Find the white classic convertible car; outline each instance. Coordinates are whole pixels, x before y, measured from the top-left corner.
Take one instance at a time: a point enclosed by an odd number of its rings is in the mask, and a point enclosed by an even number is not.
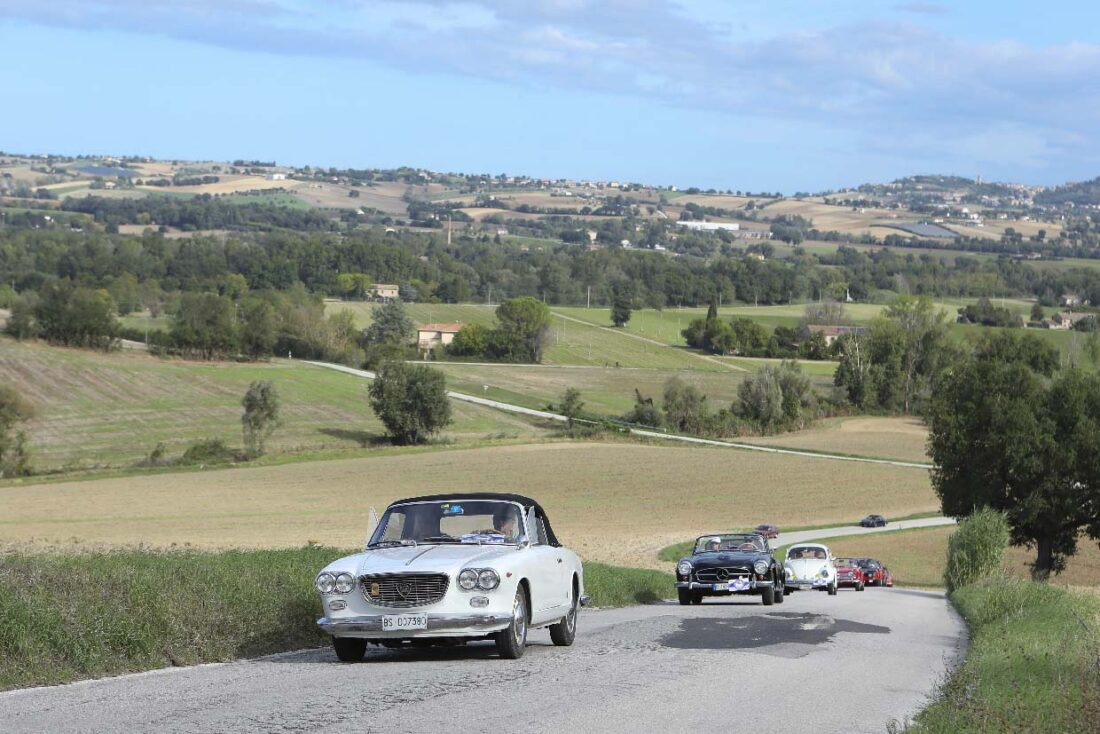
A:
[[[829,595],[837,595],[837,573],[832,553],[827,546],[813,543],[793,544],[788,550],[784,561],[785,575],[785,589],[787,593],[802,589],[827,590]]]
[[[501,657],[515,659],[523,654],[529,629],[548,626],[554,645],[571,645],[575,637],[578,605],[587,603],[580,559],[558,542],[543,510],[535,501],[519,495],[482,493],[417,497],[395,502],[385,511],[363,553],[342,558],[326,566],[315,579],[325,615],[317,624],[333,638],[334,651],[342,662],[362,660],[368,642],[394,648],[408,644],[461,644],[474,639],[493,639]]]

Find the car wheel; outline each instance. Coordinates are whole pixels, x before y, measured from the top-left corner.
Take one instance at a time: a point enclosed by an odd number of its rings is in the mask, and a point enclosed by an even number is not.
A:
[[[703,601],[703,595],[700,593],[693,593],[691,597],[691,604],[696,605],[701,605]]]
[[[679,605],[689,605],[692,601],[692,595],[689,589],[679,588],[677,590]]]
[[[865,588],[865,584],[861,583],[856,586],[856,591],[862,592]]]
[[[779,604],[783,603],[785,596],[785,590],[783,585],[781,584],[774,587],[775,599],[775,603]]]
[[[338,658],[342,662],[358,662],[362,660],[365,654],[366,646],[366,640],[355,638],[344,638],[334,637],[332,641],[335,652]]]
[[[837,589],[837,585],[834,583],[828,587],[828,595],[833,595],[833,596],[837,595],[838,591]]]
[[[513,606],[512,620],[507,628],[494,634],[496,647],[499,655],[505,659],[519,659],[523,654],[525,649],[528,630],[528,616],[526,599],[522,586],[517,591]]]
[[[578,599],[574,589],[571,587],[571,596],[572,598],[569,612],[560,622],[549,627],[551,639],[554,645],[559,646],[571,646],[575,640],[578,605]]]
[[[762,593],[762,597],[763,605],[768,606],[775,604],[775,588],[771,586],[763,588]]]

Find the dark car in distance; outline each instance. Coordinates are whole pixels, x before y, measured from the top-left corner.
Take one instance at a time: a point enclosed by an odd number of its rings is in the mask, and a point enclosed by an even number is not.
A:
[[[758,595],[765,606],[783,602],[785,575],[783,567],[772,555],[767,539],[758,533],[720,533],[701,536],[695,541],[691,555],[683,558],[677,563],[675,571],[678,600],[681,605],[700,604],[705,596]]]
[[[875,514],[871,514],[860,520],[859,525],[862,527],[885,527],[888,523],[887,519],[883,516]]]
[[[779,537],[779,529],[777,526],[770,524],[760,524],[755,528],[754,532],[763,536],[769,539],[773,539]]]

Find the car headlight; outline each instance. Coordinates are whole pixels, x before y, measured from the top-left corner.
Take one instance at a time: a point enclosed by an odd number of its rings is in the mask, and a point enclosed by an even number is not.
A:
[[[351,574],[345,573],[340,573],[335,577],[334,588],[337,593],[346,594],[352,591],[355,587],[356,580]]]
[[[677,566],[677,573],[682,576],[690,576],[692,569],[692,564],[687,561],[681,561]]]
[[[478,572],[472,569],[465,569],[458,575],[458,585],[464,590],[471,590],[476,587],[478,580]]]
[[[335,585],[335,578],[332,573],[324,572],[317,576],[315,582],[315,586],[318,591],[323,594],[331,593],[334,589]]]
[[[499,575],[492,569],[482,569],[478,574],[477,585],[484,590],[491,590],[499,586],[500,580]]]
[[[763,560],[759,560],[754,563],[754,569],[758,576],[763,576],[767,574],[769,570],[769,564]]]
[[[797,578],[795,573],[792,568],[788,566],[784,570],[786,576],[792,579]]]
[[[824,567],[820,570],[819,575],[823,578],[828,578],[829,574],[828,567]]]

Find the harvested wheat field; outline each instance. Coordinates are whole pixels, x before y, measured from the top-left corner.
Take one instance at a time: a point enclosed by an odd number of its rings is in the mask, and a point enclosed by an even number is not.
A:
[[[955,528],[949,526],[934,528],[872,535],[858,538],[851,537],[825,541],[837,556],[865,556],[877,558],[890,568],[898,584],[923,586],[942,587],[946,560],[947,540]],[[1068,561],[1066,571],[1052,578],[1053,583],[1072,586],[1100,586],[1100,548],[1096,542],[1083,537],[1079,541],[1079,553]],[[1013,547],[1006,551],[1004,567],[1007,573],[1018,578],[1030,578],[1029,564],[1035,559],[1035,550]]]
[[[739,439],[749,443],[871,457],[887,458],[917,462],[930,462],[925,450],[928,437],[928,429],[919,419],[908,417],[857,417],[827,420],[810,429],[782,435]]]
[[[870,508],[895,516],[936,510],[937,503],[924,470],[717,449],[565,442],[557,443],[406,452],[367,458],[200,472],[152,475],[0,488],[0,545],[164,546],[189,544],[200,547],[288,547],[314,542],[349,548],[364,543],[371,505],[381,511],[390,500],[406,496],[451,491],[514,491],[531,495],[545,506],[560,538],[587,559],[626,565],[654,565],[660,548],[700,532],[745,526],[764,521],[793,525],[853,521],[853,508]]]

